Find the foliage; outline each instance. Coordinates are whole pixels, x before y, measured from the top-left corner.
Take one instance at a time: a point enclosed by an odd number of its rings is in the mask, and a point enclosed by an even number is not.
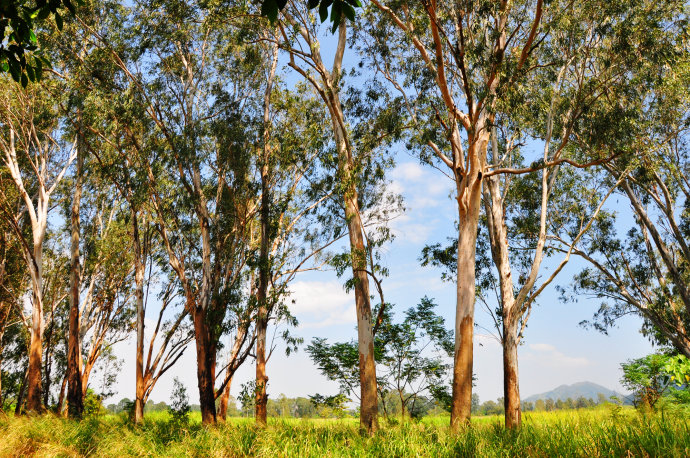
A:
[[[337,418],[343,418],[346,414],[345,410],[347,402],[351,400],[341,393],[330,396],[325,396],[318,394],[308,396],[311,403],[316,409],[319,416],[324,418],[334,416]]]
[[[179,378],[175,377],[173,383],[173,390],[171,396],[171,404],[169,408],[169,411],[171,415],[171,427],[175,427],[179,428],[187,425],[189,421],[189,414],[190,410],[189,399],[186,388]]]
[[[449,358],[453,353],[454,346],[452,333],[445,328],[444,319],[435,313],[435,303],[425,296],[418,305],[405,311],[403,321],[394,324],[390,304],[384,311],[381,324],[375,337],[374,352],[376,362],[379,394],[383,402],[383,412],[388,415],[385,399],[388,393],[394,393],[400,402],[402,416],[416,412],[417,402],[423,402],[421,395],[428,392],[442,398],[449,368],[445,358]],[[359,350],[356,342],[339,343],[329,344],[325,338],[315,338],[307,348],[307,352],[324,375],[330,379],[338,382],[342,393],[357,396],[359,384]]]
[[[92,389],[88,389],[85,397],[84,398],[84,414],[88,416],[99,416],[105,414],[106,410],[102,403],[102,399],[101,395],[96,394]]]
[[[0,6],[0,72],[9,72],[14,80],[26,87],[29,81],[33,82],[41,79],[44,66],[49,67],[51,62],[41,53],[36,33],[46,18],[52,14],[57,28],[61,31],[63,27],[63,18],[67,11],[74,15],[76,11],[71,0],[4,0]],[[82,4],[84,0],[74,0],[77,5]]]
[[[635,397],[635,405],[643,409],[654,409],[659,400],[670,391],[687,391],[687,384],[681,381],[686,380],[688,361],[684,356],[672,356],[666,353],[658,352],[620,364],[624,374],[621,382],[624,386],[632,391]],[[680,390],[672,390],[673,385],[680,386]],[[678,400],[683,400],[682,392],[679,396],[675,396]]]

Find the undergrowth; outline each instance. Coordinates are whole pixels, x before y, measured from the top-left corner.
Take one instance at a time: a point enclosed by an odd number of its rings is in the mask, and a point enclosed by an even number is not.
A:
[[[385,457],[506,456],[574,456],[592,457],[609,456],[690,456],[690,418],[684,410],[642,415],[631,409],[617,410],[600,408],[589,410],[526,414],[520,431],[505,431],[501,417],[479,417],[457,434],[450,433],[447,417],[426,418],[419,422],[382,423],[382,429],[372,437],[361,436],[355,419],[332,420],[270,419],[266,430],[258,430],[251,419],[232,419],[213,428],[202,427],[195,415],[186,426],[176,423],[166,414],[149,415],[142,426],[134,426],[123,416],[94,417],[78,422],[47,415],[36,417],[18,417],[0,414],[0,456],[86,456],[109,457],[135,456],[262,457],[354,457],[377,456]]]

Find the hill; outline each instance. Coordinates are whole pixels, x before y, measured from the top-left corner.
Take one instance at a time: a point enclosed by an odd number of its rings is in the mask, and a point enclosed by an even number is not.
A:
[[[582,396],[586,398],[591,398],[596,401],[600,392],[608,399],[611,396],[616,396],[625,401],[626,396],[622,394],[592,382],[585,381],[576,383],[569,385],[562,385],[550,391],[533,395],[523,399],[523,401],[530,402],[534,402],[539,399],[551,399],[555,401],[560,399],[564,401],[570,398],[574,400]]]

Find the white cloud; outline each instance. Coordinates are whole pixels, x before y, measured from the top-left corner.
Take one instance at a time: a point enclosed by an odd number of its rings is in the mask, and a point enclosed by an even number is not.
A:
[[[553,345],[544,343],[535,343],[527,345],[527,351],[522,357],[523,361],[532,361],[537,362],[542,366],[554,368],[571,367],[579,367],[588,366],[592,363],[587,358],[583,357],[568,356],[560,351]]]
[[[391,175],[394,179],[398,179],[408,181],[418,181],[424,176],[425,172],[422,165],[417,163],[411,162],[405,162],[397,165],[392,172]]]
[[[291,286],[292,291],[290,309],[300,322],[300,328],[316,328],[341,324],[356,323],[356,318],[354,300],[354,295],[346,293],[340,281],[296,281]]]

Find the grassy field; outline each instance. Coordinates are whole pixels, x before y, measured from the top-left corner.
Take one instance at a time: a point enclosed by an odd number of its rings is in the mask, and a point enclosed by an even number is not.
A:
[[[690,456],[690,416],[680,410],[644,415],[629,408],[623,409],[610,406],[584,410],[525,414],[523,429],[517,432],[504,431],[501,417],[478,417],[458,435],[451,435],[447,417],[426,418],[421,421],[392,424],[382,422],[382,430],[372,437],[359,436],[356,419],[330,420],[271,419],[266,430],[256,430],[252,419],[232,419],[227,424],[212,428],[201,428],[197,417],[192,416],[189,426],[183,428],[173,427],[166,413],[150,414],[143,426],[135,428],[122,417],[110,416],[88,419],[79,423],[48,416],[29,418],[0,415],[0,456],[87,456],[110,457],[135,456],[172,456],[227,457],[244,456],[277,457],[289,456],[302,457],[377,456],[385,457],[504,456],[585,456],[589,457],[610,456]]]

